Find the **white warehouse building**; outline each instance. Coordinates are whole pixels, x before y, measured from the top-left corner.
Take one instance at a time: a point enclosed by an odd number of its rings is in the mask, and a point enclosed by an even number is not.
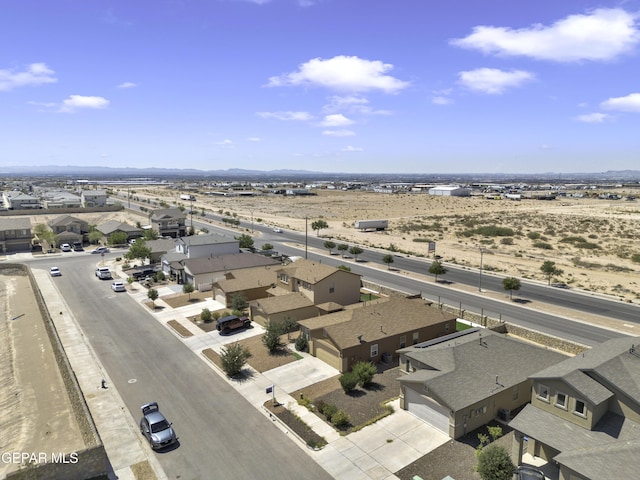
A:
[[[437,186],[429,189],[428,193],[431,195],[442,196],[462,196],[466,197],[471,195],[471,189],[458,186],[446,186]]]

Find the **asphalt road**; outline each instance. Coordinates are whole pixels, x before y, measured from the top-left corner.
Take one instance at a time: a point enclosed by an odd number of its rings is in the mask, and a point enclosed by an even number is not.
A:
[[[174,424],[180,444],[176,449],[156,454],[168,477],[174,479],[235,478],[299,478],[323,480],[332,478],[294,443],[232,388],[126,293],[114,293],[110,288],[110,281],[97,279],[93,273],[100,256],[72,252],[54,260],[64,274],[55,282],[133,417],[138,421],[141,415],[140,406],[148,401],[158,401],[161,410]],[[48,269],[54,262],[50,259],[29,261],[30,267]]]

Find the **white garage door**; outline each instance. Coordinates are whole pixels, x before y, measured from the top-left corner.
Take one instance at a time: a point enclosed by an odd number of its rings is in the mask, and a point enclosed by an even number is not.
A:
[[[405,397],[405,403],[408,407],[408,411],[415,415],[434,427],[446,434],[449,435],[449,408],[443,407],[428,397],[420,394],[411,388],[406,388]]]

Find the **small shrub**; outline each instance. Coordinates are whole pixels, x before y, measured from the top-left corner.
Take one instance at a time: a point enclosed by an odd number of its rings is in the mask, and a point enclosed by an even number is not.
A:
[[[551,244],[545,242],[537,241],[539,242],[534,242],[533,247],[548,250],[552,250],[553,248]]]
[[[309,350],[309,345],[308,341],[304,335],[301,335],[296,339],[295,344],[295,349],[298,351],[304,352],[308,352]]]
[[[203,308],[200,315],[200,319],[205,323],[209,323],[213,320],[211,311],[207,308]]]
[[[337,406],[336,406],[332,404],[325,404],[321,412],[329,421],[338,410]]]
[[[157,283],[165,280],[165,274],[161,271],[159,271],[155,273],[153,277],[155,282]]]
[[[345,392],[348,393],[352,392],[356,387],[358,385],[359,379],[358,375],[354,371],[350,372],[343,373],[339,378],[340,384]]]
[[[640,253],[636,253],[631,255],[631,261],[635,263],[640,263]]]
[[[505,237],[501,239],[500,243],[504,245],[513,245],[514,243],[513,239],[510,237]]]
[[[540,238],[541,236],[542,235],[538,232],[529,232],[528,234],[527,232],[527,237],[532,240],[536,240]]]
[[[326,404],[323,400],[319,399],[320,400],[317,400],[314,404],[316,411],[322,413],[322,411],[323,409]]]
[[[337,427],[342,427],[347,426],[350,422],[350,416],[345,412],[341,410],[339,410],[332,415],[330,420],[333,425]]]
[[[363,388],[367,388],[372,382],[374,376],[377,372],[377,368],[370,362],[364,362],[362,361],[355,364],[352,368],[352,372],[357,376],[358,382]]]

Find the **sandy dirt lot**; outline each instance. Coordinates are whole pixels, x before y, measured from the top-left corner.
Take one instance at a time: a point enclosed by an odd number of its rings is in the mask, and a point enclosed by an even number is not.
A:
[[[27,276],[0,274],[0,396],[0,453],[26,453],[35,455],[40,459],[50,459],[52,453],[70,453],[83,448],[84,444],[46,331]],[[19,468],[20,464],[11,456],[0,461],[0,477]]]
[[[460,197],[441,197],[424,194],[390,194],[356,191],[314,190],[318,195],[304,196],[261,195],[250,197],[210,197],[198,193],[194,211],[222,212],[240,219],[304,232],[306,222],[311,236],[311,222],[324,219],[330,227],[320,231],[320,236],[330,238],[335,242],[397,251],[427,257],[428,241],[436,241],[436,252],[446,262],[477,269],[481,262],[480,248],[484,248],[483,269],[504,275],[543,281],[548,280],[539,268],[546,259],[552,261],[564,272],[551,280],[587,291],[611,295],[624,301],[640,302],[638,279],[640,248],[640,202],[624,200],[603,200],[596,198],[563,198],[549,201],[537,200],[489,200],[484,196]],[[383,232],[360,232],[352,226],[357,219],[388,219],[390,228]],[[148,188],[136,190],[136,197],[179,202],[177,191]],[[500,236],[480,233],[479,228],[493,226],[512,230],[511,234]],[[639,191],[625,190],[616,193],[638,196]]]

